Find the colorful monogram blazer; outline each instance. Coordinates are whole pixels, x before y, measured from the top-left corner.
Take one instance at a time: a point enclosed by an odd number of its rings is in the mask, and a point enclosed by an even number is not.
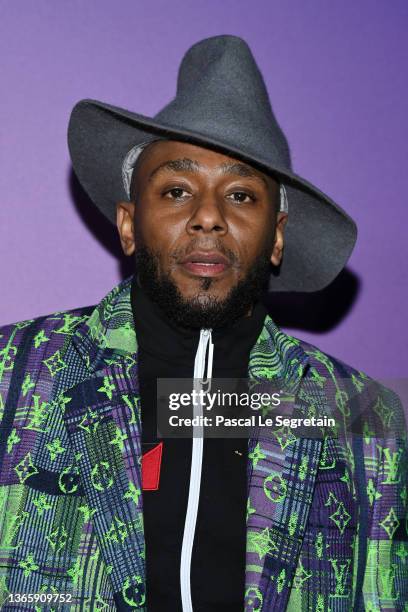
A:
[[[137,345],[130,300],[130,278],[113,289],[98,306],[58,313],[0,328],[0,610],[62,610],[79,611],[149,610],[145,592],[145,551],[141,473],[141,428]],[[268,315],[261,333],[249,356],[248,376],[256,381],[271,380],[296,396],[296,406],[310,415],[336,407],[342,415],[362,414],[364,435],[346,433],[318,438],[298,438],[288,428],[255,430],[249,439],[245,595],[245,612],[281,611],[314,612],[364,610],[408,610],[407,480],[408,476],[406,434],[402,426],[398,435],[380,437],[370,430],[370,414],[386,424],[402,418],[399,397],[361,372],[280,331]],[[66,604],[10,603],[14,594],[71,594]]]

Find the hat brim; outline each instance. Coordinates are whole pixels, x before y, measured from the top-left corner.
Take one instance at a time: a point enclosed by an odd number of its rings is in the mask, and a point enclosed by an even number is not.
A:
[[[122,163],[130,149],[153,135],[170,139],[185,141],[216,150],[251,164],[284,183],[288,195],[289,213],[285,231],[285,243],[283,260],[279,268],[274,269],[269,282],[269,291],[282,291],[311,292],[321,290],[333,281],[344,267],[350,256],[357,238],[357,227],[352,218],[329,197],[305,179],[285,169],[270,165],[266,159],[248,155],[228,142],[222,142],[207,135],[196,132],[95,100],[86,99],[79,102],[72,111],[68,128],[68,145],[74,170],[81,184],[93,202],[112,223],[116,224],[116,202],[128,199],[122,180]]]

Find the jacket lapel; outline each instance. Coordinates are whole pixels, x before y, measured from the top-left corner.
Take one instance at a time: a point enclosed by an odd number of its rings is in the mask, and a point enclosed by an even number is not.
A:
[[[315,439],[296,438],[288,428],[283,427],[278,430],[258,427],[248,441],[248,486],[245,598],[245,610],[285,610],[296,568],[311,504],[313,490],[323,441]],[[275,412],[290,417],[294,409],[294,397],[299,403],[298,392],[308,364],[308,357],[301,347],[299,341],[279,331],[271,319],[267,316],[262,333],[250,354],[249,377],[257,381],[269,381],[275,390],[282,390],[281,398],[286,398]]]

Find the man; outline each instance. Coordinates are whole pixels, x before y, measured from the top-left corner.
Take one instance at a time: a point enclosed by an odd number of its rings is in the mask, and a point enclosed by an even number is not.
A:
[[[355,225],[348,215],[315,187],[291,171],[287,142],[272,113],[263,80],[247,45],[239,37],[219,36],[196,43],[182,60],[176,98],[153,119],[91,100],[83,100],[73,109],[69,129],[69,147],[75,171],[93,201],[117,227],[124,252],[135,259],[135,275],[118,285],[95,307],[82,308],[12,325],[0,330],[1,470],[1,579],[3,610],[61,609],[66,610],[252,610],[405,610],[408,602],[407,489],[407,449],[398,396],[360,372],[279,330],[261,302],[265,291],[314,291],[329,284],[345,265],[355,242]],[[300,437],[284,429],[254,429],[247,438],[159,438],[157,428],[156,380],[161,378],[210,379],[218,377],[270,381],[296,398],[295,407],[319,415],[336,411],[343,417],[341,435]],[[344,426],[350,415],[359,421],[360,431]],[[370,427],[379,420],[382,430]]]

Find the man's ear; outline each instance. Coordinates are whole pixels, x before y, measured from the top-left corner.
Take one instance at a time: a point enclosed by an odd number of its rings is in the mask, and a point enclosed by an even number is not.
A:
[[[133,202],[126,202],[122,201],[117,203],[116,212],[117,226],[123,251],[127,255],[132,255],[135,251],[134,223],[135,203]]]
[[[283,253],[284,241],[284,232],[285,226],[287,222],[288,215],[285,211],[280,211],[277,216],[277,220],[275,230],[275,240],[271,257],[271,261],[273,265],[278,266],[281,262]]]

